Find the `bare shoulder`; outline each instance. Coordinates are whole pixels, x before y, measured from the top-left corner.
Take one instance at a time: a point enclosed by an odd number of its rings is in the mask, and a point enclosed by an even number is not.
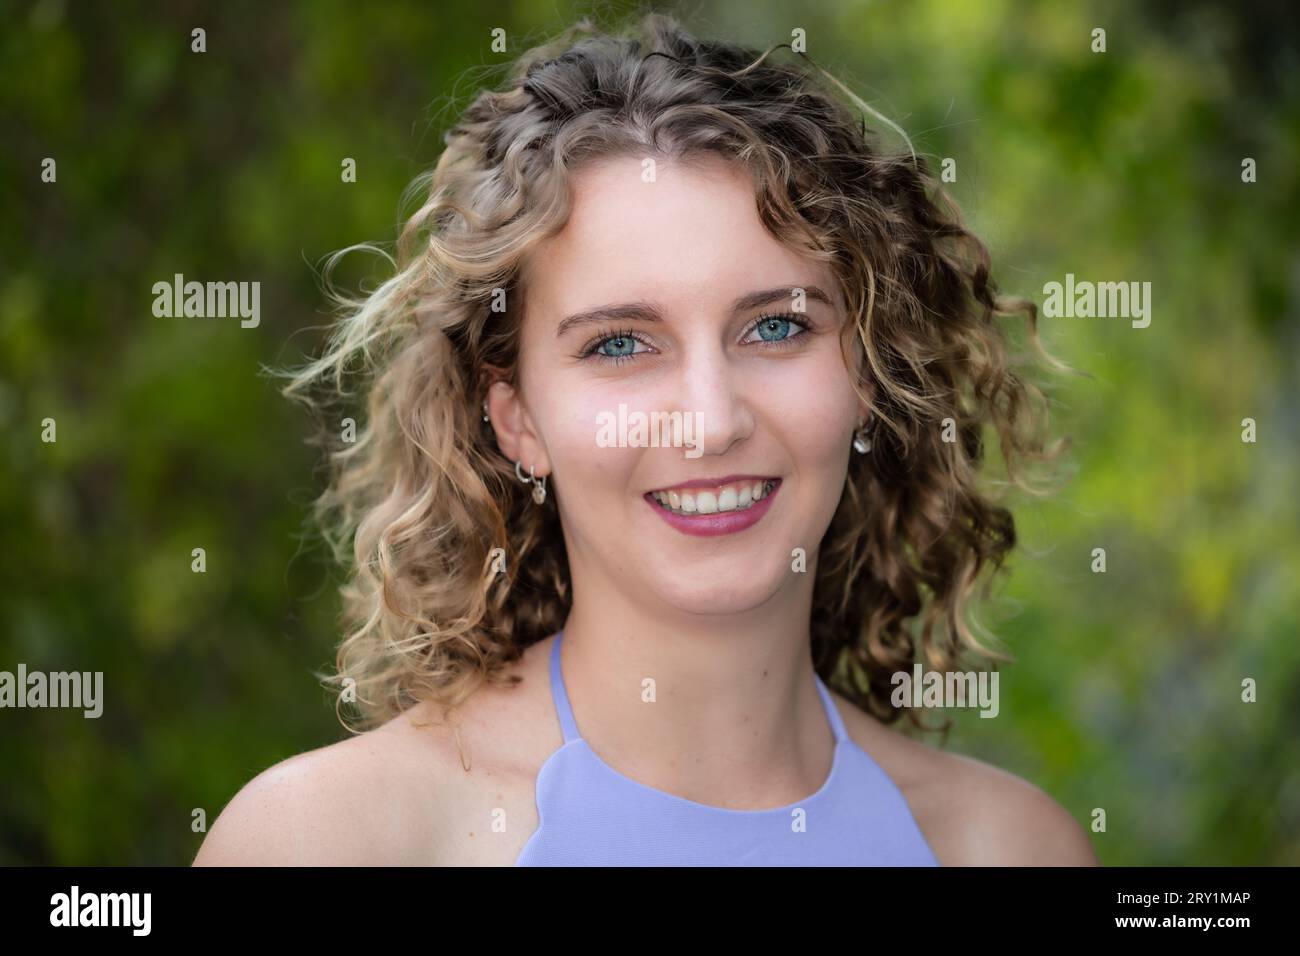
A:
[[[441,865],[485,864],[512,859],[520,829],[512,826],[508,838],[489,840],[494,814],[527,821],[530,811],[528,782],[536,772],[545,725],[538,721],[538,681],[531,681],[526,694],[499,685],[482,685],[447,718],[433,705],[420,704],[371,731],[288,758],[259,773],[235,794],[212,826],[195,859],[194,866]],[[531,650],[511,672],[537,671],[539,655]]]
[[[436,801],[447,775],[441,771],[439,733],[425,733],[422,747],[416,747],[416,713],[409,711],[375,730],[284,759],[256,775],[237,792],[214,822],[194,861],[195,866],[298,865],[398,865],[422,862],[432,853],[436,840],[431,815],[408,796],[422,784],[430,802]]]
[[[1044,790],[1013,774],[974,758],[943,751],[883,724],[839,695],[833,694],[851,737],[870,754],[901,790],[921,830],[942,866],[1093,866],[1100,865],[1085,829]]]

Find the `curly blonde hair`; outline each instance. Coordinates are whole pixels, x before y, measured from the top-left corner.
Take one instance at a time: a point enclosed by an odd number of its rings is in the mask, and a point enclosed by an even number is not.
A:
[[[872,451],[852,458],[843,496],[818,553],[811,634],[814,667],[827,683],[885,723],[900,716],[889,700],[891,675],[921,659],[932,669],[954,668],[969,651],[991,660],[1008,656],[979,642],[965,607],[983,569],[999,569],[1016,539],[1012,513],[976,487],[988,422],[997,432],[1009,483],[1041,495],[1024,477],[1023,464],[1054,457],[1067,440],[1045,449],[1046,402],[1041,391],[1014,373],[997,316],[1024,311],[1033,349],[1060,370],[1038,343],[1034,304],[997,296],[986,251],[911,145],[892,151],[809,70],[762,52],[692,37],[672,16],[650,12],[616,33],[600,30],[587,18],[515,60],[504,90],[479,92],[449,131],[437,166],[412,184],[425,201],[402,228],[390,278],[361,299],[334,293],[327,276],[346,249],[332,255],[325,272],[341,314],[321,357],[292,373],[284,392],[322,410],[353,398],[352,380],[364,387],[363,425],[353,442],[331,441],[331,483],[316,503],[316,516],[335,557],[350,568],[342,593],[346,633],[327,683],[356,690],[338,705],[344,726],[369,729],[425,699],[452,708],[566,620],[571,598],[569,571],[557,511],[535,505],[479,414],[487,389],[497,379],[515,384],[523,295],[519,268],[529,250],[564,227],[570,208],[573,176],[584,164],[616,155],[720,155],[750,170],[762,224],[772,235],[832,269],[850,312],[840,347],[859,349],[874,384]],[[806,55],[802,58],[863,111],[892,126]],[[506,555],[504,575],[493,558]]]

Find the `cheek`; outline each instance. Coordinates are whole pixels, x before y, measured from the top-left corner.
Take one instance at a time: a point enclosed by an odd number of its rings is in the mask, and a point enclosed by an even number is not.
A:
[[[780,432],[786,446],[802,467],[813,468],[823,459],[828,466],[837,463],[843,446],[847,447],[850,440],[848,433],[856,424],[858,413],[858,399],[842,359],[832,345],[794,361],[773,364],[751,391],[762,410],[762,419]]]
[[[625,390],[577,384],[555,389],[545,407],[545,420],[542,426],[553,471],[573,477],[572,484],[583,489],[584,496],[598,497],[610,491],[622,494],[636,466],[638,448],[606,447],[600,443],[602,416],[616,415],[620,400],[633,408],[641,407]]]

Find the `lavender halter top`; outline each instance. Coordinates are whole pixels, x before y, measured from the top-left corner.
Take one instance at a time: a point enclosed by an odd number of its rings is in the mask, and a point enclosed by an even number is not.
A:
[[[604,763],[578,732],[559,665],[563,630],[556,636],[550,658],[551,689],[565,742],[545,761],[535,781],[539,824],[516,859],[516,866],[932,866],[939,865],[895,783],[849,735],[824,683],[817,677],[817,687],[835,738],[834,758],[829,776],[817,792],[788,806],[754,811],[719,808],[681,798],[633,780]]]

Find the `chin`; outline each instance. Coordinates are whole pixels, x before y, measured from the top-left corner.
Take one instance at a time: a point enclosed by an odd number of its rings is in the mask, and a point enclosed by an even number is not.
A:
[[[779,582],[765,580],[759,583],[751,579],[736,586],[720,587],[703,584],[672,589],[656,588],[657,593],[662,601],[682,613],[702,616],[738,614],[748,612],[760,607],[772,597],[779,588]],[[677,573],[691,573],[691,569],[678,567]]]

